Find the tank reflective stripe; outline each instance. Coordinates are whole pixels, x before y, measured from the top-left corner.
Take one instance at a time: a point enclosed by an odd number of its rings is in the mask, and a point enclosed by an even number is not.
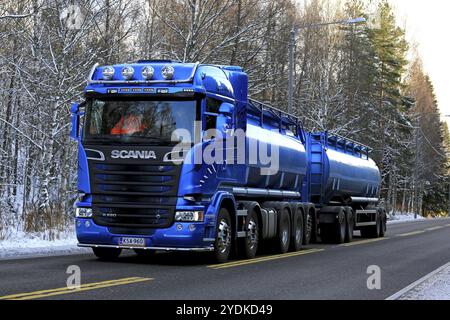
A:
[[[376,203],[380,200],[378,198],[374,198],[356,197],[351,197],[352,202],[355,203]]]
[[[239,195],[256,196],[268,196],[281,197],[294,198],[301,197],[301,193],[292,191],[276,190],[270,189],[248,188],[243,188],[237,187],[232,189],[233,194]]]

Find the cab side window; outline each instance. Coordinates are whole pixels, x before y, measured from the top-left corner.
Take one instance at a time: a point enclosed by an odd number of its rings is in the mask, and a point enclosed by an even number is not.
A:
[[[215,129],[216,127],[217,117],[219,113],[220,106],[222,103],[222,101],[215,99],[211,98],[207,98],[206,101],[205,123],[205,127],[204,130]]]

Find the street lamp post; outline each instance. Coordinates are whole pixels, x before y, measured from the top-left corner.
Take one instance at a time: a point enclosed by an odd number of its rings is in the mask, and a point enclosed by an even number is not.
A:
[[[355,24],[362,23],[366,22],[366,19],[362,17],[357,18],[344,20],[324,23],[319,23],[311,24],[300,26],[294,26],[290,33],[289,50],[289,62],[288,69],[289,67],[288,78],[288,113],[292,113],[293,101],[294,74],[294,56],[296,37],[296,33],[298,29],[307,29],[311,28],[331,25],[344,24],[350,25],[351,24]]]

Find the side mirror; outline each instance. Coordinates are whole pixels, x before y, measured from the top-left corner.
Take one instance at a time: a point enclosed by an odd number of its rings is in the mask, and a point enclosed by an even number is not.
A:
[[[79,104],[75,103],[73,104],[72,104],[70,112],[71,112],[71,127],[70,136],[73,140],[77,140],[78,142],[79,136]]]
[[[232,130],[233,121],[234,105],[230,103],[224,102],[220,105],[219,110],[219,114],[217,118],[216,128],[224,133],[228,132],[231,128]]]
[[[219,112],[219,113],[224,114],[230,116],[233,114],[234,110],[234,105],[230,103],[224,102],[220,105]]]

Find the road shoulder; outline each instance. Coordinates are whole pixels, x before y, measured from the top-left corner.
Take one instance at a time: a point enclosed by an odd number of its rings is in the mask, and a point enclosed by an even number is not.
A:
[[[442,266],[416,281],[406,287],[385,300],[450,300],[450,261],[448,263]]]

